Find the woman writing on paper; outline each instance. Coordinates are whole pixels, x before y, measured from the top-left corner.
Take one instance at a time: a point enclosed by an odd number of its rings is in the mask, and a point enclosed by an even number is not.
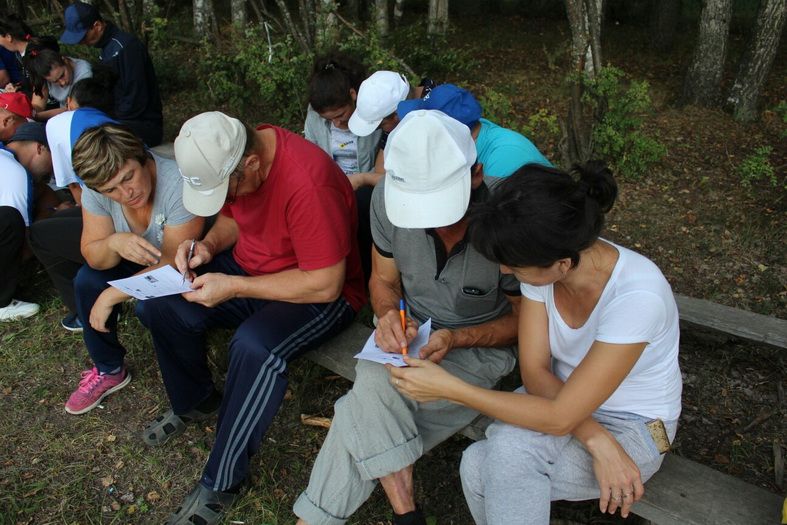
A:
[[[605,213],[612,207],[618,190],[611,172],[598,162],[578,170],[579,180],[561,171],[530,164],[517,171],[488,201],[471,211],[470,239],[477,250],[519,279],[523,295],[519,326],[519,358],[523,388],[513,392],[492,391],[468,385],[429,362],[408,358],[409,368],[391,369],[392,381],[400,391],[419,401],[447,399],[473,408],[497,419],[487,430],[487,439],[471,445],[464,453],[460,470],[464,492],[476,524],[548,524],[551,499],[581,500],[599,497],[601,510],[626,516],[632,504],[643,495],[643,483],[662,465],[659,445],[674,437],[680,412],[681,378],[678,362],[679,318],[670,287],[660,271],[649,259],[599,237]]]
[[[74,170],[86,186],[82,194],[83,220],[81,251],[87,263],[79,271],[74,282],[78,315],[84,327],[83,337],[94,366],[82,373],[82,379],[66,404],[66,411],[73,414],[82,414],[97,406],[105,396],[127,385],[131,378],[123,363],[125,352],[117,337],[117,319],[121,303],[130,297],[109,285],[107,281],[123,278],[172,263],[178,246],[185,240],[199,238],[204,219],[191,215],[182,204],[182,179],[175,161],[152,154],[128,128],[114,124],[104,124],[84,132],[75,144],[72,155]]]

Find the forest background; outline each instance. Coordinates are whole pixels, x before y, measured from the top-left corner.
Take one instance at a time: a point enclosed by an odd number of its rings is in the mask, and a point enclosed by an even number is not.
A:
[[[435,0],[226,0],[95,0],[102,12],[146,41],[157,70],[164,103],[166,140],[172,140],[184,120],[201,111],[220,109],[251,123],[266,122],[301,131],[305,112],[306,85],[314,55],[334,47],[359,54],[369,68],[401,70],[414,82],[423,76],[465,87],[477,96],[488,119],[526,134],[555,163],[564,167],[589,158],[603,158],[613,166],[620,185],[620,198],[608,219],[606,237],[649,256],[661,267],[675,292],[784,319],[787,315],[787,265],[785,259],[787,164],[787,105],[785,45],[781,38],[787,9],[784,0],[495,0],[486,2]],[[108,399],[103,408],[81,417],[66,416],[61,407],[88,358],[80,337],[65,333],[57,325],[64,312],[38,264],[29,264],[22,294],[43,304],[43,314],[34,320],[0,325],[0,391],[5,417],[0,423],[0,523],[160,523],[192,486],[212,444],[213,427],[194,428],[163,450],[148,450],[139,440],[139,429],[167,404],[148,336],[131,313],[123,318],[121,338],[127,343],[134,381],[124,393]],[[785,474],[777,467],[786,450],[785,355],[772,348],[683,332],[680,361],[684,375],[684,411],[674,452],[782,494]],[[228,519],[250,523],[292,523],[291,504],[304,486],[325,430],[301,425],[300,414],[332,416],[332,404],[350,384],[307,362],[293,366],[287,402],[263,444],[248,491]],[[435,523],[470,523],[458,482],[458,458],[468,441],[458,436],[431,453],[417,468],[419,498]],[[21,12],[39,34],[61,34],[63,5],[57,0],[3,0],[9,10]],[[558,506],[556,514],[581,523],[619,522],[594,512],[594,504]],[[377,492],[354,519],[354,523],[387,523],[390,510]],[[220,379],[226,360],[222,334],[216,335],[212,357]],[[66,54],[96,60],[94,48],[66,47]]]

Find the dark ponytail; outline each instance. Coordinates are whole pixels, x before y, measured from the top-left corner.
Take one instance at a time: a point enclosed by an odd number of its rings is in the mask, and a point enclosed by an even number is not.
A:
[[[34,93],[39,96],[43,95],[42,89],[46,82],[45,78],[49,73],[52,67],[65,64],[65,59],[60,53],[60,48],[56,38],[49,36],[43,36],[41,37],[31,37],[28,42],[22,63],[29,76]]]
[[[357,92],[366,76],[366,68],[354,57],[342,52],[335,51],[328,54],[316,57],[308,87],[309,103],[315,111],[319,112],[353,103],[350,93],[351,88]]]
[[[580,253],[595,242],[604,226],[604,216],[612,207],[617,195],[617,186],[610,170],[602,162],[592,161],[585,165],[575,167],[571,174],[578,175],[578,180],[563,171],[534,164],[525,165],[499,185],[487,202],[476,205],[470,211],[469,235],[472,245],[485,257],[500,264],[513,267],[549,267],[558,259],[569,258],[574,266],[579,263]]]

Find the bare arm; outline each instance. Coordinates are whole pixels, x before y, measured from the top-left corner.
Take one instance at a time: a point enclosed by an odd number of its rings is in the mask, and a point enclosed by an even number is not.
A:
[[[118,265],[123,258],[144,265],[156,264],[161,256],[161,252],[142,237],[132,233],[117,233],[111,217],[92,214],[83,207],[83,228],[81,240],[81,252],[90,267],[100,270],[108,269]]]
[[[77,206],[81,206],[82,188],[80,184],[76,183],[68,183],[68,188]]]
[[[166,265],[173,264],[177,248],[184,240],[196,238],[201,232],[205,220],[201,217],[194,217],[193,219],[183,224],[172,226],[165,226],[163,232],[163,238],[161,246],[161,257],[158,263],[142,269],[134,275],[142,274]],[[89,322],[93,328],[99,331],[106,332],[105,323],[110,314],[113,307],[129,298],[127,294],[114,287],[107,287],[97,299],[91,310]]]

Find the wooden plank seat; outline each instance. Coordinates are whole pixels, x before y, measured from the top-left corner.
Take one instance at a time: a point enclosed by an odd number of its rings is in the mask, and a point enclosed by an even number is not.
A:
[[[645,497],[632,508],[634,513],[657,524],[676,525],[690,524],[717,525],[779,524],[782,501],[780,496],[690,460],[668,453],[661,469],[646,485]],[[356,322],[323,346],[308,353],[306,358],[351,381],[355,378],[355,355],[362,347],[372,330],[363,324]],[[491,420],[485,416],[480,416],[471,424],[459,433],[473,440],[484,438],[484,430]]]

